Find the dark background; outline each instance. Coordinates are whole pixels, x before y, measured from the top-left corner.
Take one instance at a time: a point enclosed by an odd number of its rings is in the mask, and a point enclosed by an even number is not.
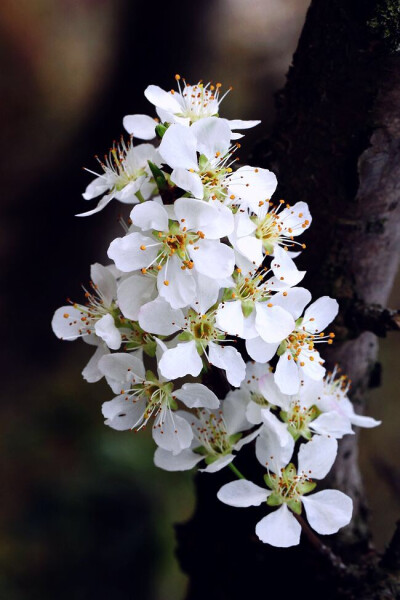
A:
[[[99,214],[83,220],[73,215],[88,208],[80,196],[91,177],[81,167],[96,168],[93,154],[106,152],[114,139],[121,135],[124,114],[153,113],[142,92],[150,82],[171,89],[176,71],[193,83],[199,79],[218,81],[235,89],[224,101],[222,115],[232,118],[262,118],[264,123],[248,133],[240,155],[243,161],[256,139],[267,136],[274,119],[273,93],[282,86],[309,4],[308,0],[219,0],[191,3],[171,1],[158,10],[153,3],[126,0],[2,0],[0,7],[0,108],[1,144],[0,255],[2,278],[0,306],[2,385],[0,412],[1,451],[0,456],[0,598],[11,600],[112,598],[116,600],[178,600],[183,598],[186,581],[175,560],[173,523],[190,517],[194,500],[190,474],[167,474],[152,465],[153,442],[147,434],[119,433],[103,426],[100,405],[112,395],[104,382],[88,385],[79,375],[92,351],[84,343],[62,343],[52,335],[50,323],[53,311],[70,297],[78,301],[82,298],[81,283],[88,284],[90,263],[105,260],[108,243],[119,233],[118,216],[130,212],[116,201]],[[397,359],[400,344],[394,334],[382,342],[383,386],[372,394],[368,413],[385,421],[381,428],[361,433],[361,457],[371,508],[376,545],[385,546],[398,516],[400,429]],[[400,294],[393,294],[392,306],[399,306]]]

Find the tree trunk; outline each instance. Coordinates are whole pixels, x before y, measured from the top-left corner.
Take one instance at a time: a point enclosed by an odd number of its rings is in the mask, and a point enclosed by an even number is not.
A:
[[[285,87],[277,98],[277,121],[270,139],[261,142],[255,150],[252,164],[269,168],[277,174],[280,184],[277,194],[292,204],[301,200],[309,203],[313,219],[299,267],[308,269],[305,284],[316,298],[326,293],[338,299],[340,307],[334,346],[324,353],[329,368],[337,361],[353,382],[352,396],[357,412],[362,412],[367,389],[377,383],[377,335],[384,335],[386,330],[399,328],[398,314],[384,309],[398,265],[400,238],[400,11],[398,0],[313,0]],[[300,547],[283,550],[260,544],[254,533],[254,526],[265,510],[229,508],[215,500],[220,485],[232,479],[228,473],[197,476],[197,506],[195,515],[189,523],[178,526],[178,553],[183,569],[191,576],[188,600],[237,598],[254,593],[277,594],[282,599],[301,593],[310,598],[376,599],[400,597],[400,528],[395,535],[383,561],[370,546],[366,503],[358,465],[357,436],[346,436],[340,445],[339,454],[328,484],[350,494],[354,501],[354,517],[351,525],[326,542],[343,560],[332,559],[331,551],[306,535]],[[254,449],[246,448],[237,459],[238,467],[260,484],[260,473],[254,459]]]

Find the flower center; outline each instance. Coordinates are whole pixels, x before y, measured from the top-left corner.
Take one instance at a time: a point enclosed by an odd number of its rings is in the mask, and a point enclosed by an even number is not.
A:
[[[267,485],[273,492],[267,497],[267,504],[271,506],[277,506],[286,503],[294,513],[301,514],[301,496],[312,491],[316,485],[309,476],[310,474],[297,474],[295,466],[291,463],[285,468],[281,469],[280,475],[269,473],[263,477]]]
[[[288,424],[288,431],[296,441],[301,436],[309,441],[312,436],[309,426],[310,422],[314,420],[318,416],[319,412],[316,406],[313,406],[309,408],[303,407],[298,401],[292,403],[288,411],[281,411],[280,415],[284,421]]]

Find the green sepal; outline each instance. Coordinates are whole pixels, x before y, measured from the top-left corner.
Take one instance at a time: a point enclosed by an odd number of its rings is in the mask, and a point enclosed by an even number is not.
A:
[[[174,384],[171,382],[169,382],[162,385],[163,389],[168,393],[171,394],[174,388]]]
[[[199,167],[200,171],[204,171],[207,166],[209,162],[208,158],[203,154],[201,154],[199,158]]]
[[[277,353],[278,356],[282,356],[285,352],[287,348],[287,344],[285,340],[283,341],[282,341],[278,348]]]
[[[305,481],[307,482],[300,483],[296,486],[298,490],[302,495],[307,494],[314,490],[317,484],[316,482],[310,481]]]
[[[233,435],[229,436],[229,441],[232,446],[238,442],[242,437],[243,434],[241,433],[237,433],[235,434],[231,434]]]
[[[171,397],[169,401],[169,405],[171,409],[175,411],[176,410],[178,409],[178,405],[177,401],[173,398]]]
[[[145,376],[146,380],[149,381],[153,383],[159,384],[159,382],[157,378],[154,373],[150,370],[147,370]]]
[[[296,514],[300,515],[302,511],[302,504],[300,499],[292,499],[287,502],[287,506]]]
[[[312,437],[312,433],[311,432],[308,428],[306,429],[303,428],[299,433],[305,440],[310,441]]]
[[[169,185],[167,180],[166,179],[165,175],[161,169],[149,160],[148,163],[158,189],[161,192],[166,190],[169,189]]]
[[[149,341],[143,346],[143,350],[146,354],[147,356],[151,357],[155,357],[156,355],[157,344],[153,341]]]
[[[298,318],[295,322],[296,327],[300,327],[303,321],[303,317],[299,317],[301,318]]]
[[[225,288],[223,293],[222,300],[224,302],[228,301],[233,300],[234,288]]]
[[[202,446],[198,446],[200,447],[193,448],[192,451],[193,452],[197,454],[199,454],[205,456],[209,453],[208,452],[206,448]]]
[[[249,317],[253,311],[254,309],[254,303],[251,301],[242,301],[241,305],[242,307],[242,312],[244,316],[245,317]]]
[[[293,463],[289,463],[285,469],[284,471],[285,475],[288,479],[293,479],[296,475],[297,474],[296,469]]]
[[[161,139],[162,139],[166,131],[170,125],[169,123],[162,123],[164,124],[160,124],[156,125],[155,130],[157,136]]]
[[[277,493],[274,492],[268,496],[267,501],[266,501],[269,506],[279,506],[283,504],[283,500],[281,496]]]
[[[220,458],[219,456],[212,455],[208,455],[207,457],[206,455],[205,461],[207,465],[211,464]]]
[[[289,426],[288,429],[288,431],[295,441],[297,441],[303,433],[302,431],[300,432],[294,427],[293,426]]]
[[[187,331],[184,331],[180,333],[177,338],[180,341],[189,341],[193,339],[193,337],[191,333]]]
[[[286,423],[288,422],[288,413],[285,411],[281,410],[279,414],[282,420]]]
[[[266,484],[270,489],[274,489],[276,486],[276,481],[277,477],[273,475],[265,474],[264,476],[264,480]]]
[[[273,254],[274,248],[273,244],[272,244],[268,242],[264,241],[263,244],[263,246],[267,254],[269,255]]]

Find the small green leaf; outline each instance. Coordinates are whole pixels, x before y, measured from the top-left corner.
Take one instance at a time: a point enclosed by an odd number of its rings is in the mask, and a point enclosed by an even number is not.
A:
[[[168,189],[169,189],[169,185],[164,173],[161,169],[149,160],[148,163],[153,176],[157,186],[160,192],[164,191]]]
[[[156,125],[155,130],[156,133],[159,138],[160,138],[161,140],[164,135],[170,124],[168,123],[163,123],[165,124],[160,124]]]

